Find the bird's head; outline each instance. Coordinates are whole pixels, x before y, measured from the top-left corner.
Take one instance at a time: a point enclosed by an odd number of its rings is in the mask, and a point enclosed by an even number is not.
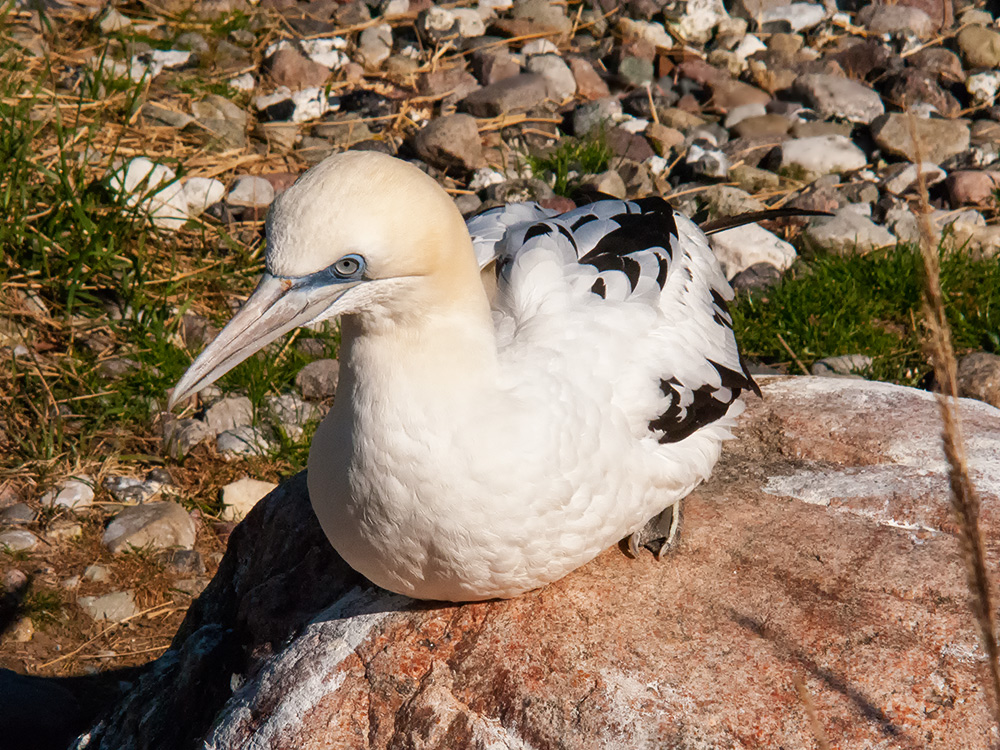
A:
[[[267,221],[266,269],[255,291],[215,340],[201,353],[178,383],[170,399],[170,407],[208,385],[260,349],[296,327],[350,313],[375,320],[404,319],[442,304],[463,303],[465,295],[476,296],[467,283],[479,274],[465,223],[450,197],[431,178],[409,163],[375,152],[347,152],[330,157],[307,172],[272,204]]]

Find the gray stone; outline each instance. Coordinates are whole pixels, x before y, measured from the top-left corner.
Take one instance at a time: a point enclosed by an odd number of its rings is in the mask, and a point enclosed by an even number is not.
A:
[[[808,74],[797,77],[793,88],[794,92],[825,117],[837,117],[854,122],[869,123],[885,111],[882,101],[878,93],[861,83],[840,76],[821,74]]]
[[[538,75],[527,73],[503,79],[473,92],[461,101],[461,106],[464,110],[477,117],[494,117],[504,114],[528,110],[544,101],[547,95],[547,85],[545,79]]]
[[[392,29],[390,25],[385,23],[368,27],[361,32],[358,48],[358,56],[366,68],[376,69],[391,55],[393,42]]]
[[[1000,66],[1000,34],[996,30],[977,25],[973,25],[963,29],[958,33],[957,41],[967,68],[995,68]]]
[[[851,254],[894,244],[897,240],[887,229],[874,223],[853,205],[837,210],[833,217],[822,217],[813,219],[803,232],[803,240],[812,247],[841,255]]]
[[[465,113],[434,118],[419,132],[414,140],[414,147],[419,157],[431,165],[443,169],[454,168],[473,170],[485,165],[481,141],[475,118]]]
[[[547,97],[557,102],[561,102],[573,96],[576,92],[576,80],[568,65],[556,54],[542,54],[533,56],[528,60],[527,67],[528,71],[540,75],[545,80],[547,87]]]
[[[547,0],[516,0],[510,14],[516,19],[523,19],[529,22],[534,27],[533,32],[553,31],[561,33],[568,33],[572,27],[572,22],[567,16],[563,5],[551,3]]]
[[[199,55],[206,55],[210,53],[211,49],[209,44],[203,35],[197,32],[184,32],[177,37],[174,45],[180,49],[187,49]]]
[[[780,145],[781,161],[781,168],[788,170],[801,170],[807,179],[830,173],[838,173],[863,168],[867,162],[866,154],[847,137],[836,135],[829,135],[787,140]]]
[[[629,86],[641,86],[649,83],[653,80],[655,73],[653,62],[647,59],[634,56],[625,56],[621,61],[618,67],[618,74]]]
[[[175,458],[180,458],[189,453],[192,448],[208,439],[215,437],[215,431],[202,421],[195,419],[166,420],[163,426],[164,446],[169,455]]]
[[[621,199],[625,199],[627,192],[624,180],[616,170],[607,170],[607,171],[594,175],[583,180],[582,185],[589,188],[606,195]]]
[[[850,354],[823,358],[814,362],[810,369],[811,374],[817,376],[857,376],[858,371],[869,371],[873,363],[870,356],[859,354]]]
[[[149,499],[160,490],[162,484],[157,481],[148,481],[126,476],[107,476],[102,484],[115,501],[125,503],[142,503]]]
[[[105,565],[93,564],[85,568],[83,576],[85,580],[96,582],[102,582],[110,578],[110,571]]]
[[[225,398],[216,402],[206,411],[204,419],[209,428],[217,434],[238,427],[252,424],[254,411],[252,403],[248,397],[239,396]]]
[[[319,409],[313,404],[307,402],[295,394],[282,394],[267,397],[266,408],[272,418],[289,438],[298,441],[304,433],[304,427],[307,423],[317,420],[320,415]]]
[[[577,137],[582,137],[600,128],[608,128],[614,120],[622,115],[622,107],[619,99],[608,97],[580,105],[574,111],[572,116],[573,132]]]
[[[1000,356],[982,351],[972,353],[965,356],[960,360],[958,370],[958,383],[960,395],[982,401],[1000,409]]]
[[[58,543],[81,537],[83,529],[81,524],[76,522],[65,519],[55,519],[48,527],[45,531],[44,535],[47,540]]]
[[[711,246],[722,267],[727,279],[731,279],[741,272],[757,264],[766,263],[782,271],[790,267],[798,255],[793,246],[757,224],[749,224],[744,226],[715,233],[710,238]]]
[[[199,101],[192,103],[192,112],[196,120],[225,146],[232,148],[240,148],[246,145],[246,134],[248,123],[248,118],[245,110],[224,97],[212,94]],[[220,42],[220,47],[224,42]]]
[[[206,569],[203,557],[197,550],[175,549],[161,550],[155,557],[156,561],[168,569],[172,573],[184,575],[203,575]]]
[[[16,529],[0,532],[0,550],[7,549],[14,552],[27,551],[32,550],[39,543],[39,539],[29,531]]]
[[[899,195],[916,188],[919,173],[922,172],[925,184],[929,186],[943,181],[947,176],[946,172],[932,162],[925,161],[920,166],[910,163],[890,165],[882,174],[882,185],[884,189],[894,194]]]
[[[39,514],[24,502],[20,502],[0,509],[0,523],[5,524],[15,524],[32,523],[37,519]]]
[[[107,35],[115,32],[122,31],[132,26],[132,21],[113,7],[109,6],[98,22],[98,27],[103,34]]]
[[[225,431],[218,435],[216,443],[217,450],[222,454],[245,455],[265,455],[270,452],[272,446],[268,434],[263,428],[250,425],[241,425]]]
[[[905,158],[912,162],[924,160],[939,164],[948,158],[967,151],[970,145],[970,132],[969,123],[964,120],[935,119],[915,117],[897,113],[889,113],[875,119],[871,124],[871,131],[877,145],[885,151]],[[912,134],[916,133],[916,144]]]
[[[303,367],[296,377],[296,384],[305,399],[312,400],[320,400],[333,397],[336,393],[339,377],[339,362],[335,359],[321,359],[310,363]]]
[[[180,504],[170,501],[156,501],[128,508],[118,514],[105,530],[102,540],[112,553],[120,553],[132,548],[151,548],[155,549],[177,547],[192,549],[196,539],[196,526],[188,513]]]
[[[57,489],[51,490],[42,495],[40,501],[43,507],[52,507],[78,510],[92,505],[95,496],[91,477],[81,476],[63,482]]]
[[[140,111],[143,116],[157,124],[161,124],[167,126],[182,129],[192,124],[195,120],[192,116],[151,101],[147,101],[142,106]]]
[[[936,32],[936,25],[927,13],[917,8],[901,4],[877,4],[873,3],[862,8],[858,15],[858,21],[874,34],[912,33],[923,39],[928,38]]]
[[[811,28],[822,22],[826,15],[826,10],[822,5],[809,3],[794,3],[787,5],[773,6],[765,9],[758,18],[758,23],[762,26],[782,22],[786,22],[793,32],[803,31]]]
[[[736,274],[730,281],[734,290],[738,292],[750,293],[764,291],[776,285],[781,279],[782,273],[777,267],[765,262],[760,262],[752,265]]]
[[[78,598],[78,603],[85,613],[95,620],[113,622],[121,622],[135,616],[139,610],[135,602],[133,591],[127,590],[109,593],[101,596],[87,596]]]
[[[226,201],[229,205],[256,208],[264,208],[270,205],[275,196],[274,188],[270,182],[262,177],[251,175],[244,175],[237,178],[226,196]]]
[[[223,509],[220,516],[223,520],[232,521],[241,521],[259,501],[270,493],[278,486],[273,483],[244,477],[223,487],[222,494]]]
[[[317,123],[312,129],[314,136],[325,139],[335,146],[349,147],[359,142],[372,138],[373,134],[366,122],[354,115],[346,115]]]

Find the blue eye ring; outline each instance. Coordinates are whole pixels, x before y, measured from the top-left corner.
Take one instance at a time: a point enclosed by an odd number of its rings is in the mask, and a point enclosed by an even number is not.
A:
[[[366,266],[365,260],[361,255],[355,254],[350,254],[344,256],[330,266],[328,270],[338,279],[349,280],[359,279],[364,273]]]

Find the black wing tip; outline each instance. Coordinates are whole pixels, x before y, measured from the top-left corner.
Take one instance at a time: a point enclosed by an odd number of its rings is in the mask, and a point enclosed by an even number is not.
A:
[[[807,217],[828,216],[834,216],[829,212],[809,209],[793,208],[777,208],[741,214],[734,216],[722,217],[703,223],[700,228],[707,235],[762,221],[783,218],[803,216]]]

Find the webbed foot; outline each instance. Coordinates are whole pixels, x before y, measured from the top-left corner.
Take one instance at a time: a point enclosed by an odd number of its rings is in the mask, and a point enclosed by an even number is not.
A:
[[[627,538],[627,548],[630,555],[635,558],[639,557],[642,548],[648,549],[659,561],[665,555],[676,547],[679,542],[682,517],[681,506],[681,500],[647,521],[645,525]]]

